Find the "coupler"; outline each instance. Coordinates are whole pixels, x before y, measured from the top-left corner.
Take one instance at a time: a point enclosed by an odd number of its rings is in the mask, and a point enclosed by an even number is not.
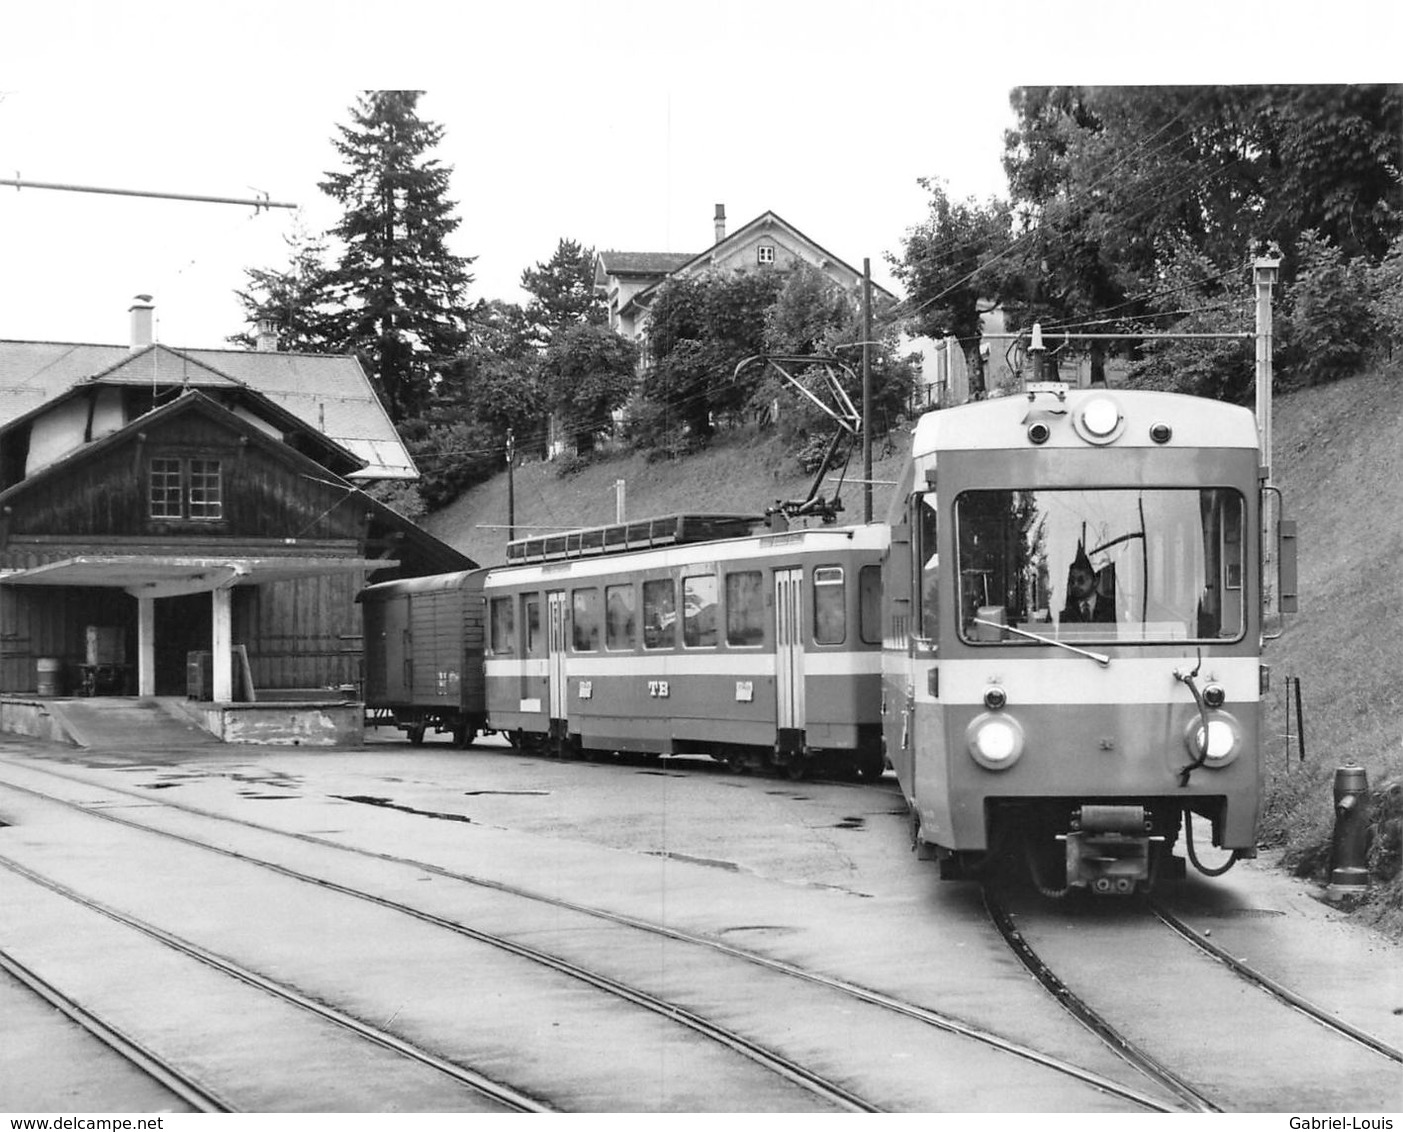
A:
[[[1088,805],[1081,806],[1074,816],[1070,833],[1061,836],[1066,845],[1066,876],[1068,886],[1088,887],[1098,895],[1130,895],[1149,878],[1150,843],[1153,839],[1149,835],[1152,824],[1144,807],[1129,805]]]
[[[1362,896],[1367,892],[1370,882],[1367,859],[1368,845],[1367,771],[1353,762],[1337,768],[1334,780],[1335,825],[1333,830],[1330,880],[1325,893],[1326,899],[1339,900]]]

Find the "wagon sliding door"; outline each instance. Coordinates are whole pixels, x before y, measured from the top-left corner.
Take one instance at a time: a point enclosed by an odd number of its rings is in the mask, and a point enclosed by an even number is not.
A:
[[[802,633],[803,617],[803,569],[795,568],[775,571],[775,669],[777,708],[777,727],[782,734],[785,730],[802,732],[805,726],[804,658]]]

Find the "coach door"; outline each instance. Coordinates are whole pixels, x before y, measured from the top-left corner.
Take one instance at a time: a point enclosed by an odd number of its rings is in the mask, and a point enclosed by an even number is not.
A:
[[[554,591],[547,594],[548,604],[547,633],[548,655],[547,670],[549,690],[549,717],[553,720],[567,720],[568,701],[566,677],[566,655],[568,635],[567,596],[564,591]]]
[[[775,571],[776,650],[775,657],[777,708],[777,728],[782,729],[802,730],[805,726],[804,666],[803,639],[803,569],[795,568]]]

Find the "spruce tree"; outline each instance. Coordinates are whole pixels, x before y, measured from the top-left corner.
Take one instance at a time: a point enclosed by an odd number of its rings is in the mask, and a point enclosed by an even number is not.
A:
[[[465,342],[465,292],[472,279],[467,269],[473,258],[451,254],[446,241],[460,224],[446,195],[451,169],[429,155],[443,135],[443,127],[419,118],[416,107],[421,91],[364,91],[351,111],[352,125],[338,127],[341,136],[332,143],[347,165],[345,171],[329,172],[319,187],[346,209],[331,233],[343,247],[339,264],[330,273],[329,286],[339,311],[334,319],[339,348],[356,351],[377,386],[395,422],[417,415],[426,404],[436,374]]]
[[[551,259],[522,272],[521,287],[533,297],[525,310],[536,344],[545,347],[558,329],[581,323],[600,325],[607,321],[607,310],[603,301],[594,291],[595,252],[573,240],[561,238]]]
[[[336,351],[330,303],[326,240],[299,230],[284,238],[290,253],[286,269],[244,269],[248,284],[247,289],[234,291],[243,308],[248,329],[227,339],[232,344],[251,350],[256,344],[256,329],[263,320],[270,319],[276,324],[279,350],[290,352],[326,353]]]

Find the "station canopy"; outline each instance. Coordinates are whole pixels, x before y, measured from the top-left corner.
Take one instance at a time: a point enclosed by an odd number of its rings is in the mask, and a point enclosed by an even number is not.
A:
[[[260,557],[222,556],[83,555],[18,570],[0,572],[0,583],[8,584],[121,588],[138,597],[167,597],[204,592],[239,585],[256,585],[299,578],[342,573],[360,574],[398,566],[395,560],[354,557],[270,556]]]

